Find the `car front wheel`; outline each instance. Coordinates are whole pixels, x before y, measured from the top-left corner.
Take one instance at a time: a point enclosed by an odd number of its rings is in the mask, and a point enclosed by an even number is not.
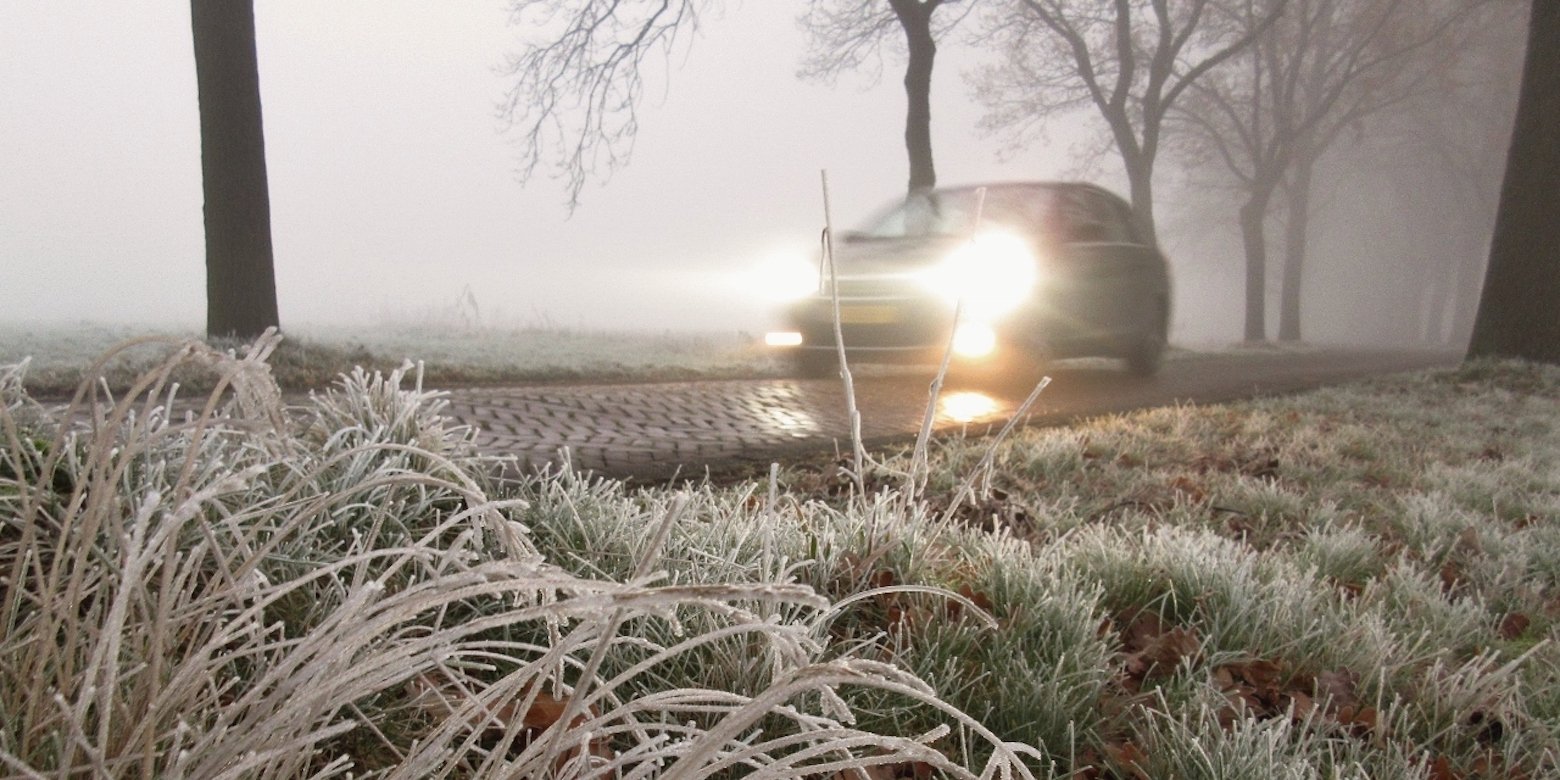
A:
[[[1166,303],[1159,301],[1154,304],[1155,312],[1146,330],[1138,334],[1125,352],[1124,357],[1128,371],[1135,376],[1144,377],[1153,376],[1161,367],[1167,343],[1168,315]]]

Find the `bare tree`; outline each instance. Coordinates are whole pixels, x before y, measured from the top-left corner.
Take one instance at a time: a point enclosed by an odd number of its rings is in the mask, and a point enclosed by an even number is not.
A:
[[[1554,217],[1560,210],[1560,149],[1553,140],[1560,136],[1560,2],[1537,0],[1531,6],[1528,43],[1518,107],[1486,277],[1469,349],[1469,356],[1510,356],[1560,365],[1560,265],[1560,222]]]
[[[1299,340],[1299,300],[1312,179],[1317,161],[1344,130],[1359,126],[1371,115],[1403,101],[1433,81],[1434,60],[1407,62],[1412,54],[1426,52],[1428,44],[1441,41],[1465,5],[1454,0],[1288,0],[1284,13],[1237,64],[1197,83],[1176,117],[1190,127],[1201,152],[1223,162],[1246,196],[1238,214],[1246,262],[1245,339],[1265,341],[1268,250],[1266,223],[1276,195],[1282,195],[1287,217],[1280,339]],[[1268,23],[1277,0],[1238,0],[1218,24],[1254,31]]]
[[[1008,131],[1019,141],[1057,117],[1083,107],[1093,106],[1105,122],[1128,175],[1134,214],[1151,237],[1155,234],[1152,181],[1155,163],[1162,144],[1166,115],[1190,86],[1249,45],[1262,33],[1262,24],[1243,29],[1207,25],[1214,0],[1011,0],[1011,12],[989,17],[987,36],[1003,50],[1002,62],[984,69],[976,76],[977,94],[989,111],[982,123],[989,128]],[[1270,24],[1277,10],[1265,17]]]
[[[638,127],[638,107],[644,91],[647,59],[685,51],[704,14],[724,8],[723,0],[509,0],[510,24],[536,31],[535,38],[507,61],[502,71],[513,79],[498,113],[521,138],[520,179],[527,180],[542,166],[565,178],[569,209],[577,208],[581,191],[592,175],[604,178],[628,162]],[[910,190],[936,185],[930,137],[930,87],[940,26],[932,22],[939,7],[958,0],[810,0],[801,22],[815,35],[815,46],[803,73],[826,79],[859,65],[898,29],[903,33],[909,60],[904,81],[908,102],[905,137],[910,166]]]
[[[908,192],[935,187],[936,179],[930,132],[930,89],[939,37],[965,15],[934,24],[934,16],[940,7],[956,0],[809,0],[808,8],[801,21],[812,34],[812,45],[802,72],[805,77],[832,80],[844,71],[859,69],[870,59],[881,56],[882,46],[898,32],[902,33],[908,60],[903,83],[908,101],[904,134],[910,169]]]
[[[1422,55],[1445,60],[1433,85],[1371,122],[1368,133],[1346,133],[1340,144],[1349,144],[1327,167],[1342,170],[1379,171],[1391,186],[1416,267],[1403,292],[1420,303],[1420,333],[1425,342],[1466,347],[1476,312],[1493,230],[1522,67],[1521,41],[1527,21],[1526,3],[1516,2],[1487,3],[1461,23],[1468,39],[1455,46],[1437,46]]]
[[[500,106],[500,115],[522,139],[521,179],[529,179],[550,153],[546,165],[565,178],[569,209],[575,208],[589,175],[607,176],[628,162],[638,125],[638,108],[645,86],[644,62],[656,52],[667,58],[697,30],[703,11],[721,8],[721,0],[510,0],[510,24],[540,32],[520,53],[509,58],[502,71],[514,79]]]
[[[207,332],[209,336],[252,338],[279,324],[252,0],[191,0],[192,33],[195,57],[201,138],[207,282]]]

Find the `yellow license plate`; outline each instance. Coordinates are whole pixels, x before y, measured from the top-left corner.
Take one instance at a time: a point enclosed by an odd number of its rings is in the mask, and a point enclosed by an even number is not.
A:
[[[901,316],[897,307],[885,305],[843,305],[840,309],[840,319],[842,323],[858,325],[867,324],[888,324],[898,322]]]

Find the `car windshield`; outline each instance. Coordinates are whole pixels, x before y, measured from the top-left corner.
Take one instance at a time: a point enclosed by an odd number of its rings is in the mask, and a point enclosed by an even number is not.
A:
[[[1053,202],[1053,191],[1040,186],[1024,187],[1004,186],[987,188],[984,203],[980,204],[979,187],[914,193],[878,212],[854,233],[854,237],[865,239],[895,239],[899,238],[970,235],[975,229],[978,210],[981,227],[1004,226],[1019,230],[1032,230],[1044,224]]]

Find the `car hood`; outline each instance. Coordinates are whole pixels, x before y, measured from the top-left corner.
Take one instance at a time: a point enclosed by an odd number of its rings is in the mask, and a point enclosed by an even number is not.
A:
[[[952,236],[938,236],[894,239],[859,239],[837,243],[834,248],[836,273],[843,278],[863,278],[886,277],[911,274],[930,268],[945,259],[964,239]]]

